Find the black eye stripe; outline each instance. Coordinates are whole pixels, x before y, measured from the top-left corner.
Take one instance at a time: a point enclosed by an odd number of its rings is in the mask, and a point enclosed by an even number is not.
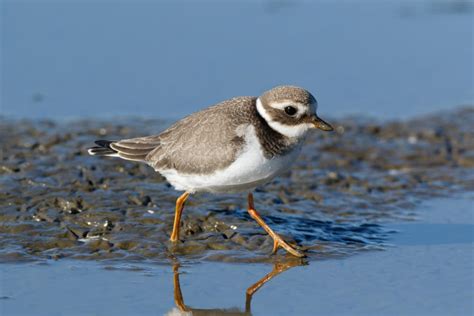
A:
[[[291,106],[286,106],[284,109],[285,113],[290,116],[292,116],[296,114],[297,113],[297,109],[295,107]]]

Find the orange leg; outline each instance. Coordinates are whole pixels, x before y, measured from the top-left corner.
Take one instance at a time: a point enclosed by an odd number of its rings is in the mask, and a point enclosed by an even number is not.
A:
[[[180,311],[187,312],[189,311],[189,309],[184,303],[184,302],[180,286],[179,275],[179,264],[175,264],[173,267],[174,277],[173,281],[174,285],[174,296],[175,304],[178,308]]]
[[[282,247],[288,252],[295,256],[300,257],[305,257],[305,255],[301,252],[292,247],[287,243],[267,225],[260,216],[255,209],[253,199],[253,194],[249,192],[248,197],[248,212],[253,219],[273,238],[274,244],[272,253],[275,254],[278,249],[278,247]]]
[[[178,198],[176,202],[175,215],[173,226],[173,229],[170,237],[170,241],[174,242],[178,240],[179,236],[179,232],[180,224],[181,217],[184,206],[185,203],[190,193],[186,192],[185,192]]]
[[[293,267],[305,264],[299,259],[295,259],[297,260],[287,262],[279,263],[275,263],[272,271],[266,275],[261,279],[248,288],[246,292],[246,307],[245,312],[250,314],[251,310],[251,303],[254,293],[258,291],[262,286],[273,278],[283,272]]]

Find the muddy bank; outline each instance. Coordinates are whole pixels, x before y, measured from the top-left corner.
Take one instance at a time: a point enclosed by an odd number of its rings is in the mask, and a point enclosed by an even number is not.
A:
[[[40,260],[46,258],[65,258],[166,262],[173,259],[257,262],[274,260],[269,256],[273,242],[246,213],[244,195],[196,195],[190,199],[183,216],[181,242],[174,244],[168,242],[174,214],[174,202],[178,194],[159,175],[145,165],[113,159],[101,159],[87,155],[86,148],[99,138],[115,139],[151,134],[163,129],[170,123],[157,120],[130,119],[114,121],[83,121],[63,122],[10,120],[3,117],[0,122],[0,139],[2,146],[0,161],[0,261]],[[389,231],[381,224],[391,220],[410,220],[416,217],[412,208],[419,200],[474,189],[474,107],[403,121],[379,123],[369,119],[353,117],[331,122],[337,129],[332,133],[313,133],[308,139],[301,156],[289,172],[269,184],[258,189],[255,195],[257,208],[272,227],[290,240],[300,243],[311,259],[344,256],[363,251],[383,248]]]

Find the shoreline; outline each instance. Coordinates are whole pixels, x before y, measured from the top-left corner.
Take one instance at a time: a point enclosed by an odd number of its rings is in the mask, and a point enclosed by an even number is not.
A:
[[[90,260],[143,261],[163,263],[176,256],[192,261],[253,262],[269,262],[268,254],[272,246],[271,239],[260,231],[243,209],[244,199],[239,195],[198,195],[192,198],[184,215],[182,242],[172,246],[167,239],[172,223],[174,200],[178,194],[157,174],[146,165],[88,156],[85,150],[95,139],[147,135],[160,126],[133,119],[128,122],[81,121],[65,125],[48,122],[4,122],[5,132],[1,135],[4,148],[0,165],[0,183],[6,190],[0,194],[0,226],[1,242],[0,261],[73,258]],[[291,241],[298,242],[308,251],[310,261],[352,255],[369,250],[384,249],[391,234],[383,225],[402,220],[416,220],[414,209],[420,201],[470,190],[474,179],[474,145],[471,140],[474,123],[474,107],[402,121],[378,123],[356,118],[333,121],[337,131],[329,134],[315,133],[309,137],[301,155],[291,170],[256,191],[257,208],[273,228]]]

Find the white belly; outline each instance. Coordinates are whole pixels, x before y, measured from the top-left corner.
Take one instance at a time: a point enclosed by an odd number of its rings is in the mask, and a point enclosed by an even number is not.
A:
[[[270,180],[282,172],[288,169],[295,160],[301,150],[301,145],[296,146],[292,151],[283,156],[275,157],[271,159],[266,159],[263,154],[260,144],[252,126],[249,126],[245,134],[246,145],[235,161],[230,166],[226,168],[207,175],[191,174],[181,174],[176,172],[176,170],[158,170],[176,190],[181,190],[191,192],[237,192],[252,189]]]

